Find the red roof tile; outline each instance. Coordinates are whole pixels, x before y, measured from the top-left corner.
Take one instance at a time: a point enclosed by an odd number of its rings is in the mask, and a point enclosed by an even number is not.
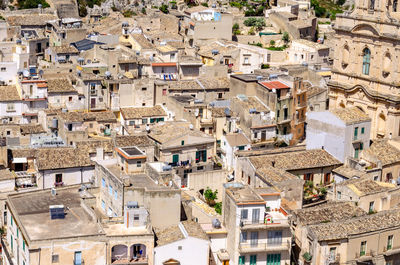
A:
[[[269,81],[267,82],[260,82],[260,84],[270,90],[275,89],[285,89],[290,87],[285,84],[279,81]]]

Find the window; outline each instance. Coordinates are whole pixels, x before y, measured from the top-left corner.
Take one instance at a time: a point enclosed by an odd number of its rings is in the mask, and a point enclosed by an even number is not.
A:
[[[268,254],[267,257],[267,265],[280,265],[281,263],[281,254],[279,253],[277,254]]]
[[[132,126],[136,125],[135,124],[135,121],[129,121],[129,125]]]
[[[239,260],[238,264],[241,265],[245,265],[245,256],[239,256]]]
[[[139,214],[134,214],[134,220],[137,221],[139,220]]]
[[[374,9],[375,0],[369,0],[369,10],[373,11]]]
[[[13,225],[13,217],[14,216],[10,215],[10,221],[12,227]]]
[[[355,127],[354,130],[354,140],[357,140],[358,134],[358,127]]]
[[[307,173],[305,174],[304,175],[304,180],[309,181],[313,181],[313,174],[311,173]]]
[[[171,53],[173,54],[170,54],[170,60],[174,60],[175,58],[175,53]]]
[[[331,247],[329,251],[329,256],[331,260],[335,260],[336,256],[336,247]]]
[[[105,212],[106,206],[104,200],[102,200],[101,205],[102,208]]]
[[[393,245],[393,235],[389,235],[388,237],[387,246],[387,250],[391,250]]]
[[[172,163],[177,164],[179,161],[179,154],[175,154],[173,155],[173,159]]]
[[[247,241],[247,232],[243,231],[242,233],[241,231],[240,238],[240,242],[242,242],[242,243]]]
[[[166,96],[167,92],[167,89],[162,89],[162,95],[165,96]]]
[[[274,246],[278,246],[282,245],[282,231],[278,230],[280,231],[268,231],[268,233],[267,244],[270,245]]]
[[[89,126],[91,128],[93,128],[93,123],[90,123]]]
[[[374,201],[373,201],[369,203],[369,211],[370,213],[374,212]]]
[[[73,125],[71,123],[67,125],[68,129],[68,131],[72,131],[73,129]]]
[[[109,207],[107,213],[108,217],[112,217],[113,213],[112,209]]]
[[[14,103],[7,103],[7,107],[6,111],[9,112],[15,112],[15,107]]]
[[[25,248],[26,244],[24,240],[23,241],[23,251],[25,251]]]
[[[115,189],[114,193],[114,197],[116,201],[118,198],[118,193]]]
[[[76,251],[74,254],[74,265],[82,265],[82,255],[81,251]]]
[[[72,97],[69,97],[68,100],[70,103],[72,101]]]
[[[363,126],[361,129],[361,134],[364,134],[365,132],[365,128]]]
[[[256,265],[257,261],[257,255],[251,255],[250,258],[250,265]]]
[[[184,145],[184,141],[182,139],[181,144],[182,145]]]
[[[59,261],[59,255],[55,254],[53,255],[52,256],[52,263],[58,263]]]
[[[11,250],[13,253],[13,237],[11,234],[11,238],[10,236],[11,240],[10,244],[11,242]]]
[[[143,91],[147,91],[147,87],[142,87],[141,91],[142,90]]]
[[[337,199],[341,199],[341,192],[339,190],[337,193]]]
[[[359,153],[360,149],[359,148],[355,148],[354,157],[355,158],[357,159],[359,157]]]
[[[252,211],[252,223],[259,223],[260,215],[260,209],[258,208],[254,209]]]
[[[16,230],[17,234],[17,238],[19,238],[19,229],[17,228]]]
[[[370,65],[370,61],[371,53],[369,49],[367,48],[366,47],[363,51],[363,56],[362,73],[365,75],[369,75]],[[371,0],[372,2],[375,0]]]
[[[109,193],[112,197],[113,193],[113,189],[111,185],[109,185],[108,189],[109,191]]]
[[[58,183],[62,183],[62,174],[56,174],[55,177],[55,182]]]
[[[138,168],[140,168],[142,164],[142,161],[137,161],[137,163],[136,163]]]
[[[379,176],[378,178],[378,176],[374,176],[373,179],[374,181],[378,181]]]
[[[196,151],[196,163],[202,162],[206,162],[207,160],[207,150],[198,150],[200,151]]]
[[[10,136],[11,135],[11,131],[7,130],[6,133],[7,136]]]
[[[251,235],[250,239],[250,243],[251,247],[257,247],[258,245],[258,231],[252,231],[250,235]]]
[[[148,122],[147,118],[143,118],[145,119],[142,119],[142,124],[147,124],[147,120]]]
[[[366,255],[366,247],[367,243],[366,241],[362,241],[360,247],[360,256],[362,256]]]
[[[324,177],[324,182],[325,184],[330,183],[330,173],[326,173]]]
[[[90,86],[90,91],[91,95],[96,95],[96,84],[95,83],[91,83]]]
[[[182,246],[178,246],[178,250],[182,250]]]
[[[249,58],[248,57],[244,57],[244,64],[249,64]]]
[[[238,150],[244,150],[245,148],[245,146],[240,146],[239,145]]]
[[[102,178],[102,187],[105,188],[106,186],[106,182],[104,178]]]
[[[241,220],[247,220],[248,216],[248,210],[246,209],[242,209],[241,212]]]
[[[397,0],[393,0],[393,12],[397,12],[397,7],[398,1]]]
[[[146,103],[142,103],[142,106],[146,106]]]

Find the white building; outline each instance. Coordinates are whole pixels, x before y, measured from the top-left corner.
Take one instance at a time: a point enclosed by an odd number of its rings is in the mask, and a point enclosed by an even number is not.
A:
[[[221,148],[223,152],[222,156],[225,167],[229,170],[237,168],[236,167],[236,159],[235,152],[241,150],[250,150],[251,148],[251,144],[249,139],[242,133],[237,133],[233,134],[223,135],[221,139]]]
[[[349,157],[358,158],[361,151],[369,147],[371,124],[371,120],[368,115],[356,107],[351,108],[343,108],[320,112],[310,112],[307,114],[306,149],[324,149],[337,159],[343,163],[345,163]]]
[[[307,63],[308,65],[321,64],[328,64],[329,52],[329,48],[328,46],[303,39],[296,39],[298,40],[293,40],[290,47],[287,51],[288,55],[288,63],[296,64],[300,64]]]
[[[271,187],[254,189],[240,183],[226,183],[224,186],[225,190],[223,202],[223,224],[229,232],[227,236],[227,252],[230,258],[229,265],[260,265],[289,264],[291,251],[291,232],[286,211],[281,207],[280,198],[280,193]]]
[[[169,227],[156,232],[157,241],[157,245],[154,249],[154,265],[163,265],[167,264],[178,265],[209,265],[209,254],[210,244],[207,236],[198,223],[189,221],[179,222],[178,225]]]

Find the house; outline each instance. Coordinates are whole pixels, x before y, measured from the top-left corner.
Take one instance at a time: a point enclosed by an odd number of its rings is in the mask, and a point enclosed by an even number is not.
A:
[[[148,125],[152,125],[157,123],[165,121],[168,117],[166,112],[162,106],[158,105],[152,107],[123,108],[121,108],[120,117],[121,124],[125,130],[126,130],[130,133],[136,130],[144,131]]]
[[[156,246],[154,249],[154,265],[175,264],[187,265],[192,264],[201,265],[205,265],[209,264],[209,259],[210,243],[207,236],[198,223],[190,221],[184,221],[176,225],[156,231]]]
[[[288,63],[299,64],[316,65],[321,65],[328,66],[329,61],[329,47],[323,44],[318,43],[303,39],[296,39],[291,42],[291,47],[287,50],[288,56]]]
[[[23,119],[22,116],[24,108],[24,104],[18,91],[16,86],[0,86],[0,118],[9,122],[18,123],[23,123]]]
[[[225,167],[229,170],[237,168],[236,167],[236,159],[235,152],[238,150],[249,150],[251,149],[250,140],[242,133],[237,133],[235,134],[231,134],[223,135],[221,138],[221,145],[222,155],[221,157],[224,162]]]
[[[126,216],[127,208],[131,206],[127,202],[136,202],[134,208],[143,208],[147,209],[151,225],[158,229],[165,228],[179,223],[180,217],[180,190],[172,183],[161,183],[155,180],[143,173],[138,172],[137,168],[145,168],[145,159],[141,150],[136,147],[125,147],[117,149],[122,153],[118,153],[119,158],[96,161],[96,172],[97,184],[99,187],[99,193],[96,204],[99,210],[105,215],[112,217],[119,217]]]
[[[368,178],[354,178],[342,182],[335,186],[335,192],[333,195],[333,200],[348,201],[355,202],[360,208],[369,213],[372,213],[391,209],[397,201],[395,201],[399,196],[399,189],[396,184],[375,181]]]
[[[179,65],[178,63],[179,69],[179,79],[182,80],[189,80],[198,78],[200,75],[200,70],[203,65],[202,61],[198,58],[186,55],[181,55],[177,57],[179,58],[178,59]]]
[[[46,49],[45,56],[46,60],[55,63],[55,62],[60,63],[66,63],[77,62],[79,51],[73,46],[67,45],[69,44],[66,44],[62,46],[52,46]]]
[[[79,107],[82,111],[84,107],[83,102],[78,102],[79,98],[77,90],[73,86],[69,79],[59,78],[61,79],[48,79],[47,82],[48,104],[49,108],[58,109],[62,108],[73,109],[79,109]]]
[[[85,38],[87,33],[87,28],[84,27],[81,18],[68,17],[66,18],[62,18],[56,20],[48,21],[46,27],[47,32],[50,32],[49,37],[49,41],[51,44],[51,46],[59,46],[68,45],[74,42],[81,40]]]
[[[243,265],[248,264],[283,264],[290,262],[291,252],[291,233],[286,211],[280,206],[280,194],[276,190],[267,188],[255,189],[243,184],[233,182],[224,184],[225,188],[223,206],[223,224],[229,232],[227,236],[227,242],[226,249],[230,259],[230,263]]]
[[[2,242],[2,259],[8,264],[16,264],[18,260],[23,264],[35,264],[39,260],[47,260],[64,264],[73,263],[78,265],[87,264],[117,264],[121,262],[130,262],[134,260],[152,264],[153,258],[154,235],[151,225],[146,221],[136,222],[133,217],[138,213],[139,218],[145,219],[147,215],[146,209],[130,209],[131,216],[125,216],[126,223],[120,220],[98,222],[104,218],[98,211],[91,209],[95,196],[87,189],[80,190],[80,185],[67,188],[60,188],[56,190],[33,191],[21,194],[13,194],[7,198],[7,235]],[[59,225],[63,227],[73,226],[75,229],[59,229]],[[41,249],[51,248],[53,251],[37,251],[37,247]]]
[[[318,205],[313,207],[295,210],[292,214],[290,222],[294,235],[294,241],[295,245],[293,249],[293,253],[294,259],[300,262],[315,264],[323,264],[330,255],[330,248],[335,251],[332,255],[333,260],[331,262],[337,262],[336,257],[340,257],[347,252],[346,248],[342,249],[338,248],[336,245],[341,243],[335,240],[328,242],[331,244],[325,244],[324,249],[315,249],[316,245],[310,234],[310,229],[317,229],[320,227],[331,226],[337,228],[344,222],[360,217],[367,216],[366,212],[349,202],[330,202],[330,203]],[[358,246],[351,250],[358,252]],[[338,236],[343,231],[338,230]],[[325,259],[319,260],[322,255]],[[358,226],[353,228],[357,229]],[[342,260],[338,262],[340,264]]]
[[[35,123],[39,122],[39,115],[43,110],[47,108],[48,104],[47,99],[48,95],[47,90],[47,81],[42,79],[34,79],[31,75],[28,77],[24,77],[24,79],[18,81],[17,88],[18,88],[18,92],[21,96],[24,102],[23,115],[25,122],[30,122]]]
[[[353,108],[337,109],[331,111],[311,112],[307,115],[307,137],[306,141],[307,145],[307,149],[317,149],[322,148],[331,154],[336,158],[343,163],[347,163],[347,158],[352,157],[358,159],[362,150],[369,148],[371,124],[371,120],[369,116],[356,107]]]

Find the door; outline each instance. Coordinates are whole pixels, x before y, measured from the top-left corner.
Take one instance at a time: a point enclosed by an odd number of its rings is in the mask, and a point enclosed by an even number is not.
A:
[[[250,265],[256,265],[257,260],[257,256],[255,255],[251,255],[250,258]]]
[[[91,98],[91,107],[92,109],[96,108],[96,98]]]
[[[251,234],[251,238],[250,243],[251,247],[257,247],[258,245],[258,231],[252,231]]]
[[[76,251],[74,257],[74,265],[82,265],[82,256],[81,251]]]
[[[261,141],[265,141],[266,139],[266,131],[262,131],[261,134]]]
[[[177,164],[179,161],[179,154],[174,154],[173,157],[173,161],[171,161],[175,164]]]

